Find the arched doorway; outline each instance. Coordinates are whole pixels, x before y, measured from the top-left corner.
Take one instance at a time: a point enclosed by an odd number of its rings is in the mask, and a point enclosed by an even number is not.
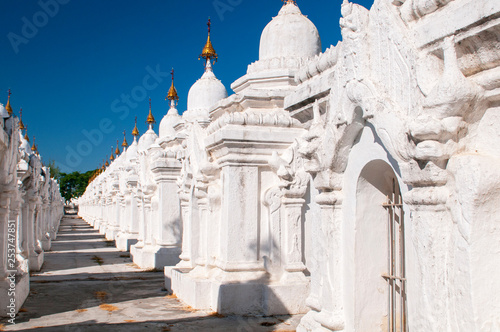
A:
[[[390,165],[381,160],[375,160],[368,163],[361,172],[357,183],[356,196],[355,257],[355,319],[356,331],[374,331],[407,332],[406,301],[406,281],[404,227],[404,214],[400,188],[396,175]]]

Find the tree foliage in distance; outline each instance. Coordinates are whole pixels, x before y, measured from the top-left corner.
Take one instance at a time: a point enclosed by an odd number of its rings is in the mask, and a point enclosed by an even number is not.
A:
[[[54,160],[50,160],[47,166],[50,170],[50,177],[60,182],[62,172],[61,172],[59,167],[57,166],[56,165]]]
[[[90,177],[94,174],[95,170],[91,170],[84,173],[75,172],[69,173],[60,173],[60,186],[61,194],[66,201],[79,197],[84,193],[89,181]]]

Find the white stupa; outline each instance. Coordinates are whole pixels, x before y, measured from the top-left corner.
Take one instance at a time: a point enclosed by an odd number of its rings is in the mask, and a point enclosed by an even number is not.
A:
[[[5,108],[5,106],[4,105],[0,103],[0,117],[3,118],[9,118],[10,116]]]
[[[20,129],[19,133],[20,141],[20,145],[19,149],[22,151],[23,151],[28,154],[30,154],[32,153],[30,145],[28,140],[26,139],[29,137],[23,135]]]
[[[138,145],[138,152],[144,152],[155,142],[158,137],[154,131],[153,128],[153,124],[156,122],[152,114],[151,107],[151,98],[149,101],[149,112],[146,123],[147,122],[149,126],[149,129],[143,134],[139,140]]]
[[[234,82],[231,87],[237,94],[247,89],[277,89],[286,90],[295,85],[295,74],[301,66],[305,65],[310,59],[321,53],[321,41],[318,30],[312,22],[305,16],[301,12],[295,1],[291,0],[287,0],[276,17],[264,28],[260,39],[259,60],[253,63],[248,66],[247,74]]]
[[[31,149],[27,130],[28,130],[27,126],[23,123],[22,118],[22,109],[21,107],[20,112],[19,130],[20,142],[20,150],[25,152],[28,154],[32,154],[33,152]],[[22,134],[23,131],[25,131],[25,135]]]
[[[174,71],[172,68],[172,83],[170,88],[166,99],[170,102],[170,109],[160,122],[159,133],[159,138],[167,138],[175,136],[176,132],[174,127],[182,121],[180,116],[176,107],[179,99],[176,89],[174,85]]]
[[[317,29],[313,23],[305,16],[301,12],[295,1],[287,1],[280,11],[277,17],[274,17],[270,23],[265,28],[262,33],[260,42],[259,57],[260,60],[265,60],[284,57],[285,58],[297,58],[302,59],[315,56],[321,52],[321,40]]]
[[[228,96],[227,90],[220,80],[218,80],[213,72],[212,65],[212,60],[217,61],[218,56],[213,47],[210,36],[210,30],[211,24],[209,19],[208,26],[208,37],[207,42],[200,57],[201,58],[205,59],[205,71],[202,77],[193,85],[189,91],[188,96],[187,111],[183,114],[183,118],[189,121],[197,120],[199,122],[203,122],[208,121],[210,108],[218,102]]]
[[[134,138],[133,143],[127,148],[127,152],[126,157],[127,162],[131,162],[131,161],[136,159],[137,157],[138,146],[137,137],[139,133],[137,126],[137,116],[135,119],[135,126],[132,132],[132,134]]]

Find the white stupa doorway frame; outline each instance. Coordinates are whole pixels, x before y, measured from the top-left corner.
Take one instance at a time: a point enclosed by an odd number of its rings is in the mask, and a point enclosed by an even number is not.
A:
[[[346,169],[343,175],[344,179],[343,227],[343,291],[346,325],[357,326],[356,330],[362,331],[365,327],[369,329],[376,327],[379,331],[407,332],[409,324],[408,309],[408,292],[407,277],[415,268],[411,265],[408,272],[408,261],[414,260],[414,252],[407,246],[411,233],[410,214],[409,207],[404,204],[402,197],[411,189],[402,180],[398,163],[385,148],[377,134],[376,128],[367,123],[361,130],[350,151]],[[366,188],[360,185],[360,181],[365,182],[372,187],[365,197],[360,193]],[[368,317],[371,309],[372,318],[368,320],[368,326],[364,326],[360,317]],[[362,308],[367,303],[376,303],[379,308]],[[378,259],[375,264],[367,255],[375,255]],[[370,273],[373,279],[366,281],[365,273]],[[359,209],[364,206],[368,214],[362,214]],[[376,186],[368,182],[378,178]],[[366,294],[372,294],[375,299],[367,299]],[[398,243],[391,247],[391,233],[393,240]],[[381,294],[374,294],[382,290]]]

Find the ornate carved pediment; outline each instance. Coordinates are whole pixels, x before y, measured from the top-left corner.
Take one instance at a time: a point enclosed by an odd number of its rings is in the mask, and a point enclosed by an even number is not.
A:
[[[468,121],[479,117],[485,108],[481,104],[484,97],[484,90],[464,76],[459,68],[456,55],[454,37],[447,37],[443,43],[444,59],[444,71],[438,82],[423,101],[422,109],[419,116],[410,123],[410,132],[417,145],[414,157],[419,160],[428,160],[441,161],[449,159],[459,148],[458,141],[467,134]]]

